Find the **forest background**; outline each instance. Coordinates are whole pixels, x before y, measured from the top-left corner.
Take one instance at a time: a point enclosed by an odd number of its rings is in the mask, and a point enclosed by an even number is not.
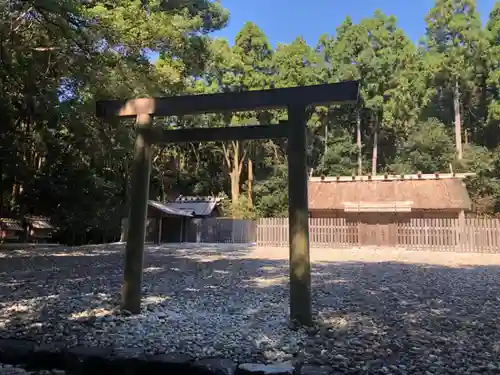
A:
[[[347,16],[333,34],[326,33],[312,46],[299,36],[291,43],[272,46],[259,26],[248,21],[231,43],[212,34],[226,26],[231,13],[218,2],[206,0],[1,0],[0,5],[0,216],[47,215],[60,228],[59,241],[73,244],[116,240],[122,217],[126,216],[134,134],[132,121],[101,122],[94,117],[95,102],[100,99],[242,91],[336,82],[344,80],[361,80],[361,100],[358,106],[328,106],[311,109],[308,122],[308,166],[314,176],[393,173],[474,172],[478,174],[467,182],[477,215],[498,215],[500,208],[500,4],[497,0],[484,25],[481,21],[474,0],[437,0],[425,18],[427,31],[415,45],[398,25],[396,17],[378,11],[356,24]],[[287,216],[287,153],[286,140],[258,141],[172,145],[155,149],[151,182],[151,198],[165,201],[181,195],[225,196],[225,215],[242,218]],[[187,116],[180,118],[155,118],[155,125],[168,128],[234,126],[275,123],[287,117],[283,110],[219,115]],[[160,55],[154,63],[149,60],[152,53]]]

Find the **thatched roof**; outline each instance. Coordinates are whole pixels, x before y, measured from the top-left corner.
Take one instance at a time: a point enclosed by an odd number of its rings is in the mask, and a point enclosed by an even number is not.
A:
[[[437,210],[456,209],[471,210],[471,201],[464,183],[461,178],[449,178],[445,179],[435,178],[437,179],[405,180],[342,181],[328,180],[322,181],[316,180],[308,182],[309,210],[344,210],[355,205],[363,205],[368,207],[385,206],[407,206],[413,210]]]

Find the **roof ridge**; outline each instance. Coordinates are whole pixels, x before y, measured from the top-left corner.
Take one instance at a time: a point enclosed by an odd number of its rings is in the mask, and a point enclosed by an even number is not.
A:
[[[316,177],[309,177],[309,182],[350,182],[367,181],[365,182],[374,181],[403,181],[426,180],[456,179],[462,180],[468,177],[471,177],[477,175],[474,173],[442,173],[436,172],[432,174],[424,174],[420,172],[416,174],[390,174],[388,173],[376,175],[364,175],[358,176],[354,175],[350,176],[338,176],[330,177],[326,176]]]

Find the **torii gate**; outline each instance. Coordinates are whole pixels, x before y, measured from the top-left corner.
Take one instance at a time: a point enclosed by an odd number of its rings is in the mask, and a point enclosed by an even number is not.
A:
[[[116,100],[100,101],[96,103],[96,116],[102,118],[127,117],[136,117],[136,126],[137,134],[134,151],[134,159],[131,182],[131,199],[128,226],[128,237],[125,253],[124,282],[122,292],[122,307],[135,314],[140,312],[144,246],[152,150],[151,145],[172,143],[283,138],[288,138],[289,233],[290,291],[290,318],[308,326],[312,322],[311,301],[311,283],[309,245],[306,139],[306,108],[310,105],[358,103],[359,81],[347,81],[340,83],[266,90],[202,95],[178,96],[162,98],[145,98],[122,101]],[[154,116],[165,116],[272,109],[285,107],[288,111],[288,121],[279,124],[231,127],[169,130],[152,127]]]

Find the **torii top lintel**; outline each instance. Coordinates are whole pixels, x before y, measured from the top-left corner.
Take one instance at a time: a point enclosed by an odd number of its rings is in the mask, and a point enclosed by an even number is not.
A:
[[[158,116],[167,116],[234,111],[243,111],[279,108],[296,105],[350,104],[358,102],[359,86],[359,81],[347,81],[338,83],[277,89],[212,94],[177,96],[161,98],[144,98],[128,100],[113,100],[97,101],[96,106],[96,115],[101,118],[120,117],[132,117],[141,114],[146,114]]]

